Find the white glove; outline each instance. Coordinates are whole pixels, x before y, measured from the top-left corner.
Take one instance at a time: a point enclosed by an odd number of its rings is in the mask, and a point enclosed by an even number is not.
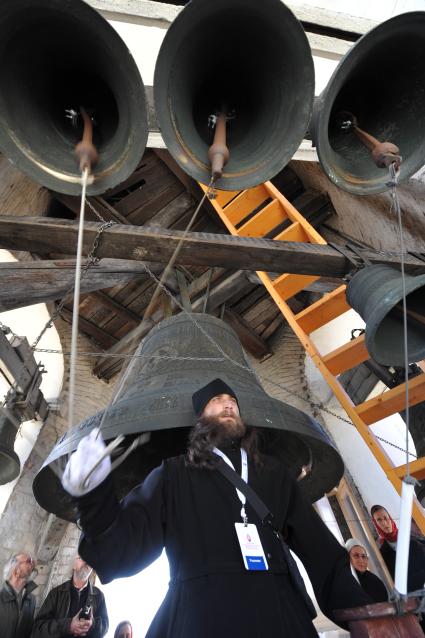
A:
[[[87,475],[104,453],[106,447],[102,437],[99,433],[99,428],[95,428],[85,437],[80,441],[76,450],[71,456],[67,463],[62,479],[62,485],[67,492],[75,497],[80,497],[88,493],[97,487],[107,477],[111,470],[111,461],[109,455],[105,456],[86,480]]]

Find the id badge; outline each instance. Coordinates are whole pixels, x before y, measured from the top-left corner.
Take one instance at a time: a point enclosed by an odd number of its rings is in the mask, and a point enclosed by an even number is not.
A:
[[[235,526],[240,546],[245,567],[248,570],[268,570],[268,566],[256,525],[252,524],[244,525],[246,524],[236,522]]]

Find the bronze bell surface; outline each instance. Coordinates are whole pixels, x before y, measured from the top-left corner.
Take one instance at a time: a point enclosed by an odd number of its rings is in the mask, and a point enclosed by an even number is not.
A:
[[[388,141],[398,146],[402,159],[398,180],[403,181],[413,175],[425,163],[425,68],[423,62],[423,53],[425,49],[425,10],[398,15],[380,24],[360,38],[340,61],[322,94],[315,101],[310,131],[322,168],[330,180],[342,189],[356,195],[368,195],[388,190],[390,181],[388,171],[375,165],[369,152],[346,121],[349,114],[354,115],[359,127],[382,142]]]
[[[303,412],[266,394],[247,362],[239,340],[229,325],[211,315],[195,314],[191,315],[179,314],[161,322],[144,338],[136,353],[136,361],[124,384],[121,396],[108,410],[102,426],[103,438],[108,441],[120,434],[126,435],[126,446],[141,432],[150,432],[150,441],[130,454],[127,460],[113,472],[118,493],[122,497],[165,458],[186,452],[188,432],[195,422],[191,398],[196,390],[218,377],[227,383],[236,393],[244,423],[260,427],[262,451],[278,456],[296,477],[309,469],[300,484],[313,502],[339,483],[344,467],[340,456],[319,424]],[[83,436],[100,423],[103,410],[85,420],[59,440],[34,480],[33,489],[36,500],[44,509],[68,520],[75,520],[73,501],[62,488],[55,470],[63,470],[68,454],[75,449]],[[210,339],[219,344],[224,356]],[[201,329],[194,325],[193,320],[200,325]]]
[[[47,188],[72,195],[81,194],[81,174],[74,156],[74,147],[82,139],[83,121],[79,113],[79,108],[83,106],[93,121],[93,140],[99,154],[99,160],[94,171],[94,182],[86,189],[89,195],[99,194],[120,183],[132,173],[140,161],[146,145],[148,130],[144,86],[137,67],[125,44],[117,33],[99,13],[80,0],[2,0],[0,14],[0,149],[19,169]]]
[[[157,119],[168,150],[183,170],[196,180],[208,185],[212,174],[207,151],[213,140],[214,129],[210,126],[215,116],[222,111],[227,115],[227,145],[231,154],[222,176],[216,183],[217,188],[227,190],[241,190],[260,184],[276,175],[290,160],[303,138],[310,118],[314,91],[314,68],[309,44],[302,26],[281,0],[192,0],[179,14],[166,33],[156,63],[154,79],[154,93]]]
[[[0,485],[6,484],[19,476],[20,470],[20,460],[14,450],[14,444],[20,421],[17,426],[13,421],[13,415],[10,415],[6,407],[0,406]]]
[[[404,367],[403,314],[403,294],[401,273],[393,268],[383,265],[367,266],[356,273],[348,284],[346,292],[347,301],[360,315],[366,323],[365,334],[366,346],[372,358],[382,365]],[[405,275],[407,318],[407,329],[408,363],[420,362],[425,356],[425,275],[415,276]]]

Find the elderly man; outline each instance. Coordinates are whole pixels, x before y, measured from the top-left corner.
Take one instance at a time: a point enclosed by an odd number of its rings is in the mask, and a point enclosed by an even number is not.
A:
[[[103,583],[136,573],[157,558],[165,547],[169,561],[171,578],[168,592],[145,638],[215,638],[219,636],[237,638],[303,638],[318,637],[312,622],[312,614],[299,575],[294,574],[284,546],[271,528],[263,525],[251,503],[219,470],[223,463],[230,464],[266,504],[274,516],[275,526],[284,533],[287,543],[300,557],[309,573],[322,609],[331,616],[333,609],[366,604],[371,602],[351,576],[347,555],[301,493],[296,482],[277,459],[259,454],[257,443],[257,431],[242,422],[235,392],[219,378],[194,393],[192,399],[197,422],[191,433],[187,455],[166,460],[120,503],[116,500],[110,476],[110,458],[100,460],[105,448],[101,438],[94,432],[80,442],[64,473],[63,486],[78,499],[80,519],[84,532],[80,545],[80,553],[94,565]],[[87,483],[83,479],[96,460],[100,461]]]
[[[51,590],[45,600],[35,620],[32,638],[70,638],[76,636],[86,636],[90,638],[102,638],[107,632],[109,624],[104,597],[101,591],[90,583],[89,579],[92,569],[78,554],[74,561],[72,578]]]
[[[19,553],[12,556],[7,562],[4,568],[4,585],[0,592],[0,620],[1,634],[2,638],[29,638],[32,629],[35,606],[35,598],[32,592],[37,586],[31,579],[36,567],[34,559],[29,554],[23,553]]]

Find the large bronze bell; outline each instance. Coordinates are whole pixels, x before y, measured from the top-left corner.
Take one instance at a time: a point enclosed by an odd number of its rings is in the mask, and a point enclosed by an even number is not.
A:
[[[192,315],[180,314],[163,321],[154,328],[141,343],[136,354],[136,362],[124,385],[122,395],[109,409],[102,425],[104,440],[111,440],[119,434],[126,434],[126,446],[140,432],[151,432],[150,441],[130,454],[127,460],[114,471],[116,487],[120,496],[124,495],[165,458],[182,453],[186,450],[188,431],[195,421],[191,400],[193,392],[217,377],[222,378],[236,393],[244,422],[261,428],[262,450],[277,456],[298,477],[306,467],[312,470],[301,481],[301,485],[313,502],[338,484],[343,472],[343,462],[320,425],[301,411],[266,394],[248,364],[239,341],[233,330],[222,321],[209,315],[196,314]],[[75,520],[73,501],[62,489],[58,475],[63,468],[68,454],[75,449],[83,436],[100,423],[103,412],[98,412],[61,438],[35,478],[33,486],[35,498],[43,508],[67,520]],[[219,343],[220,351],[212,342]],[[194,325],[193,320],[200,325],[201,329]]]
[[[20,474],[20,460],[14,450],[14,444],[17,431],[17,427],[13,421],[11,416],[6,408],[0,406],[0,485],[5,484],[15,479]]]
[[[403,294],[401,273],[393,268],[383,265],[374,265],[365,267],[356,273],[349,283],[346,293],[347,301],[360,315],[366,323],[366,346],[372,358],[380,364],[388,366],[404,366],[403,315]],[[407,329],[408,363],[420,362],[425,356],[425,275],[415,276],[405,275],[407,318]]]
[[[0,14],[0,149],[18,168],[38,182],[53,190],[77,196],[81,192],[80,173],[74,154],[74,147],[81,139],[83,128],[82,119],[78,113],[83,106],[93,120],[93,139],[99,153],[99,160],[94,170],[95,182],[88,187],[88,194],[99,194],[123,181],[136,167],[145,149],[148,131],[144,86],[136,65],[126,46],[116,32],[101,15],[81,0],[2,0]]]
[[[398,180],[405,180],[414,174],[425,162],[425,69],[422,59],[425,48],[425,11],[417,11],[398,15],[377,26],[361,38],[340,61],[327,86],[315,103],[312,121],[310,128],[322,167],[329,179],[342,189],[354,194],[363,195],[378,193],[388,189],[389,176],[387,170],[377,167],[372,160],[370,152],[357,137],[352,128],[345,129],[347,114],[356,116],[358,126],[382,142],[389,141],[397,145],[403,159]]]
[[[211,176],[208,149],[213,140],[213,129],[208,127],[211,117],[222,111],[229,115],[227,123],[227,141],[230,153],[222,178],[216,182],[217,189],[238,190],[252,187],[273,177],[288,163],[303,138],[310,118],[314,89],[314,71],[310,47],[301,25],[281,0],[192,0],[182,11],[171,25],[163,41],[156,64],[154,80],[154,92],[157,118],[167,148],[185,172],[198,181],[208,185]]]

